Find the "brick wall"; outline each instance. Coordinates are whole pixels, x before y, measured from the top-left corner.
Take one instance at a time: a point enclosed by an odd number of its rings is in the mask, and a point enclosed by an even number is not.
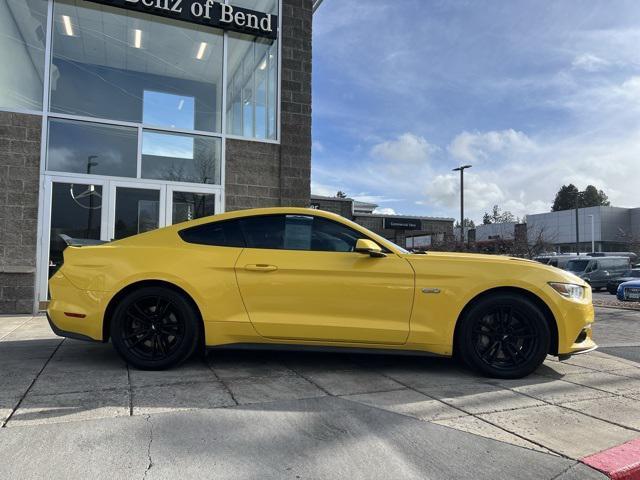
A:
[[[310,194],[311,142],[311,116],[312,0],[283,0],[282,31],[279,38],[282,43],[281,114],[280,145],[238,140],[226,140],[226,210],[273,206],[295,206],[308,207]]]
[[[37,215],[38,208],[40,147],[41,135],[41,117],[32,115],[0,112],[0,313],[31,313],[33,308],[36,259]]]

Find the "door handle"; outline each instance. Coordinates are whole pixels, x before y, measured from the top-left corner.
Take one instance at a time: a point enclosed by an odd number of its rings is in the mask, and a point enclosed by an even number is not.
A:
[[[279,268],[278,267],[274,265],[262,264],[252,264],[244,266],[245,270],[250,271],[260,272],[264,272],[266,273],[275,271]]]

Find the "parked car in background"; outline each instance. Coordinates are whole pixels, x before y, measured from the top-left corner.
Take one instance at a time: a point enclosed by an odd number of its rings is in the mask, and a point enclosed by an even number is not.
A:
[[[622,283],[640,279],[640,268],[634,268],[627,271],[619,277],[611,279],[607,284],[607,291],[612,295],[616,295],[619,285]]]
[[[619,276],[630,269],[630,261],[629,257],[584,257],[570,260],[565,267],[566,270],[578,276],[591,285],[592,289],[599,290],[606,287],[609,280]]]
[[[588,256],[597,257],[613,257],[611,256],[620,257],[627,257],[630,259],[631,263],[635,265],[638,261],[638,254],[631,252],[592,252],[587,254]]]
[[[575,254],[561,254],[559,255],[541,255],[534,258],[535,261],[548,265],[562,269],[564,269],[569,261],[575,259],[586,258],[583,256],[579,256]]]
[[[640,279],[637,280],[626,282],[619,285],[617,292],[617,296],[618,300],[623,301],[631,301],[640,302]]]

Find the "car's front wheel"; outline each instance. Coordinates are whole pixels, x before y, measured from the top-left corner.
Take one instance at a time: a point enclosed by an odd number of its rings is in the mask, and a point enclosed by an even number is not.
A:
[[[111,322],[111,337],[114,348],[125,361],[136,368],[148,370],[160,370],[176,366],[191,356],[197,345],[199,333],[197,313],[192,305],[183,295],[169,288],[153,286],[137,289],[122,299],[115,309]]]
[[[485,375],[498,378],[521,378],[533,372],[544,360],[549,350],[550,338],[549,328],[544,315],[537,305],[524,296],[510,293],[500,293],[483,298],[472,305],[461,319],[456,338],[456,352],[468,366],[479,371]]]

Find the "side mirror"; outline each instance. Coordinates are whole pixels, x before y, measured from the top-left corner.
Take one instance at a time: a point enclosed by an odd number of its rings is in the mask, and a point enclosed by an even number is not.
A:
[[[382,252],[382,250],[380,246],[371,240],[365,239],[358,239],[355,248],[355,252],[371,255],[369,256],[374,257],[386,257],[386,254]]]

